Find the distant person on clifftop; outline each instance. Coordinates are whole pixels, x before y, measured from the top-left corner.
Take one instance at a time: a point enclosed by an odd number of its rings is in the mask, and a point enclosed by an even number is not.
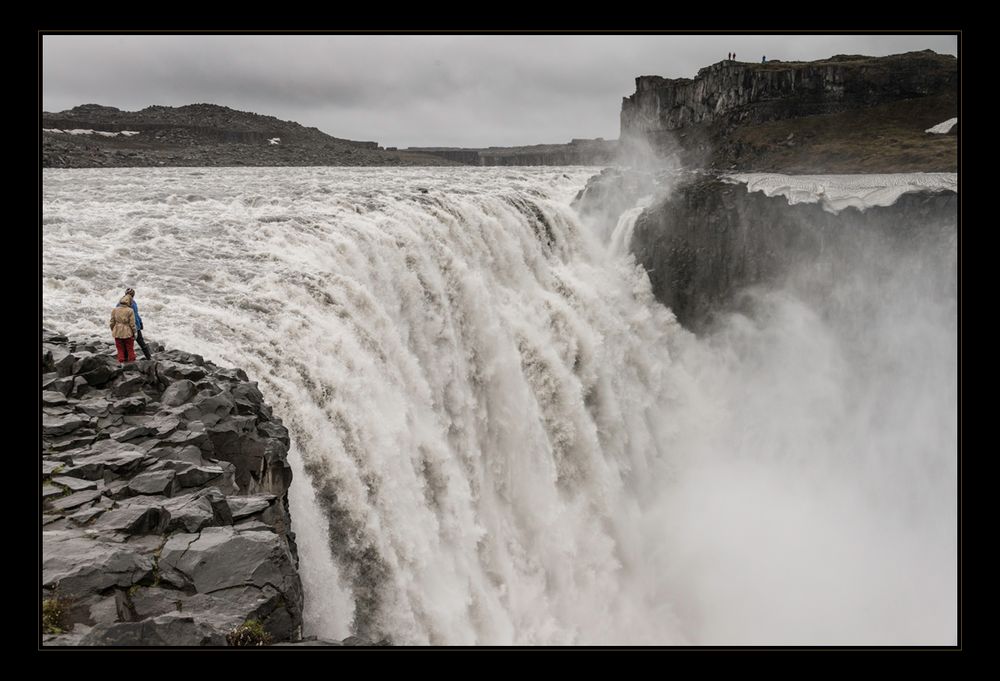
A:
[[[762,62],[760,63],[766,63],[766,56],[762,56]]]
[[[131,306],[135,317],[136,333],[136,339],[144,355],[147,360],[151,359],[151,355],[147,345],[144,340],[142,332],[143,327],[143,323],[138,311],[137,303],[135,301],[135,290],[132,288],[128,288],[125,293],[133,298]]]
[[[111,313],[110,327],[116,344],[118,363],[136,361],[133,344],[136,331],[135,316],[132,309],[132,296],[125,294]]]

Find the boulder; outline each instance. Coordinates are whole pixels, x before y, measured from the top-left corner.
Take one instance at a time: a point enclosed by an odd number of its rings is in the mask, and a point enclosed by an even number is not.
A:
[[[119,400],[113,403],[110,409],[110,413],[115,414],[133,414],[142,413],[146,406],[148,400],[145,396],[139,395]]]
[[[129,482],[128,486],[129,490],[136,494],[149,495],[158,495],[171,496],[174,488],[174,479],[177,473],[172,470],[160,470],[142,473],[133,477]]]
[[[130,535],[159,534],[166,530],[171,520],[170,512],[158,504],[145,505],[141,504],[129,504],[106,512],[103,516],[95,525],[95,529],[106,531],[119,532]]]
[[[196,391],[195,384],[190,380],[184,379],[176,381],[168,386],[161,396],[160,402],[166,406],[175,407],[186,403],[195,395]]]

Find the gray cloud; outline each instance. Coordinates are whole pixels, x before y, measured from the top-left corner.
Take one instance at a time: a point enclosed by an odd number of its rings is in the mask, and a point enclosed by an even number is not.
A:
[[[173,105],[210,102],[296,121],[339,137],[374,140],[393,146],[428,145],[467,146],[509,145],[567,141],[572,137],[617,137],[621,98],[633,93],[635,76],[693,77],[699,68],[721,60],[734,49],[739,60],[814,60],[838,54],[882,55],[925,49],[957,55],[955,35],[635,35],[394,36],[390,35],[269,36],[133,35],[74,36],[46,35],[43,39],[43,109],[56,112],[84,103],[99,103],[133,111],[152,104]]]

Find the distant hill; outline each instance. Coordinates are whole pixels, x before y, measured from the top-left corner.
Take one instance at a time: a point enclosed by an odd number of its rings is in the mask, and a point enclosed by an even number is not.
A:
[[[95,104],[85,104],[63,112],[42,114],[42,162],[44,167],[80,168],[87,167],[205,166],[347,166],[454,165],[451,161],[427,154],[383,150],[376,142],[346,140],[330,136],[317,129],[259,114],[240,111],[212,104],[194,104],[180,107],[152,106],[132,112]]]

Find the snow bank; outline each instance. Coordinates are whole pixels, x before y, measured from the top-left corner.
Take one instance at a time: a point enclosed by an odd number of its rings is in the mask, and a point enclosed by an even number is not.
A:
[[[953,126],[957,124],[958,120],[957,118],[951,118],[944,122],[925,130],[926,133],[943,134],[949,133]]]
[[[957,173],[916,173],[837,175],[790,175],[761,173],[724,175],[723,180],[734,184],[746,183],[748,192],[760,191],[769,197],[779,195],[784,196],[790,205],[802,203],[821,203],[824,210],[835,214],[850,206],[862,211],[870,207],[893,205],[904,193],[927,191],[957,191]]]

